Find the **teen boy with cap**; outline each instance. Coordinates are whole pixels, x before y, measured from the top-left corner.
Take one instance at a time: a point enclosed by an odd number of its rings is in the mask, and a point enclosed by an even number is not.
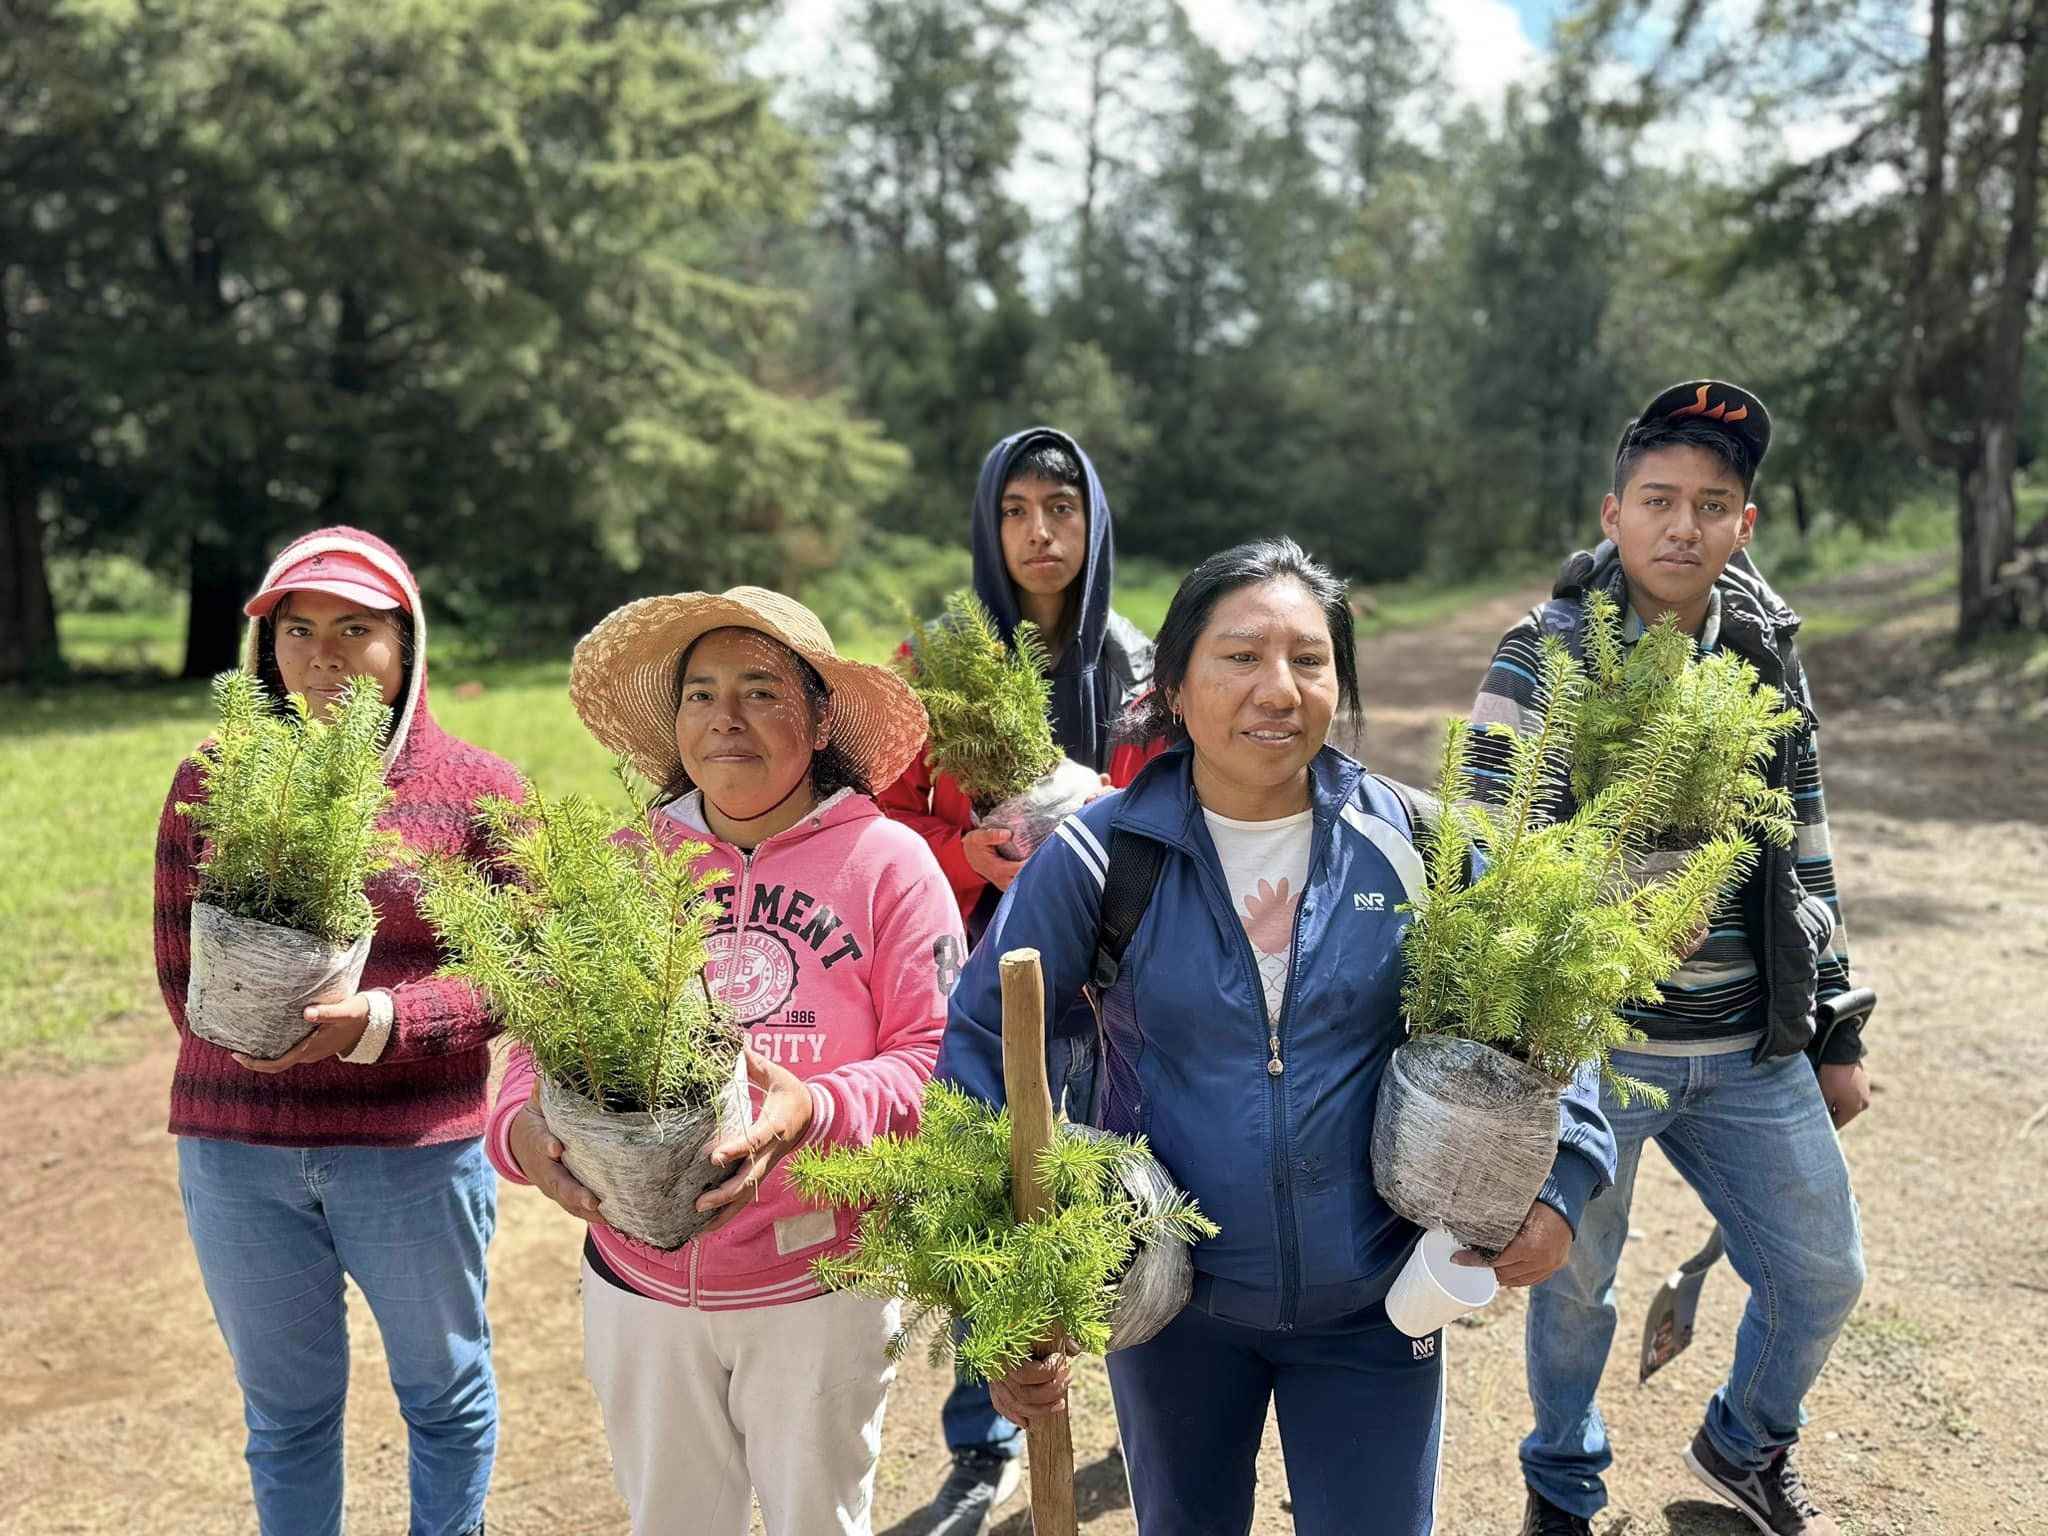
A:
[[[1520,1449],[1528,1495],[1523,1536],[1589,1536],[1612,1455],[1595,1396],[1616,1324],[1614,1284],[1643,1143],[1653,1137],[1720,1223],[1732,1265],[1752,1291],[1737,1333],[1732,1376],[1711,1398],[1684,1461],[1712,1490],[1773,1536],[1838,1536],[1840,1527],[1813,1502],[1789,1453],[1803,1421],[1802,1403],[1859,1295],[1864,1272],[1857,1209],[1836,1131],[1870,1103],[1859,1028],[1847,1025],[1816,1040],[1814,1004],[1849,988],[1808,688],[1793,642],[1800,620],[1758,575],[1745,553],[1758,515],[1749,494],[1771,438],[1768,413],[1755,395],[1720,381],[1692,381],[1661,392],[1623,432],[1601,518],[1605,542],[1566,561],[1551,598],[1504,635],[1476,699],[1473,723],[1521,729],[1539,709],[1537,646],[1550,633],[1579,655],[1586,594],[1604,590],[1623,612],[1626,641],[1670,613],[1703,651],[1728,646],[1801,711],[1804,722],[1770,759],[1768,777],[1794,794],[1799,832],[1791,849],[1765,848],[1752,873],[1723,893],[1704,940],[1651,1006],[1628,1014],[1647,1038],[1617,1055],[1616,1069],[1667,1091],[1666,1107],[1602,1098],[1619,1146],[1614,1185],[1587,1206],[1565,1267],[1531,1292],[1526,1357],[1536,1424]],[[1474,739],[1476,783],[1498,782],[1504,741]]]

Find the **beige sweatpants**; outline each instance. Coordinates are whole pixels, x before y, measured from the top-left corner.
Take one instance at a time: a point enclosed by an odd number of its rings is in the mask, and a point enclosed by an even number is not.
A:
[[[633,1536],[746,1536],[757,1494],[768,1536],[870,1536],[871,1498],[888,1390],[895,1373],[885,1348],[897,1325],[898,1304],[842,1293],[757,1309],[707,1312],[633,1295],[597,1277],[585,1262],[582,1279],[586,1370],[599,1398],[611,1451],[614,1481],[630,1510]]]

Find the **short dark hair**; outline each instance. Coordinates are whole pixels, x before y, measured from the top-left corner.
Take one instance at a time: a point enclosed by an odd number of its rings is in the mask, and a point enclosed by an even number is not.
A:
[[[829,737],[825,746],[812,754],[809,775],[814,794],[822,800],[847,787],[869,797],[875,792],[860,769],[837,740]],[[812,728],[826,711],[831,695],[829,685],[807,659],[786,645],[780,646],[794,664],[805,695]],[[680,761],[650,801],[650,809],[672,804],[697,787]],[[679,712],[689,657],[704,636],[700,635],[678,658],[674,674],[672,712]]]
[[[1322,610],[1328,626],[1338,678],[1340,709],[1359,710],[1360,698],[1353,616],[1345,584],[1291,538],[1279,537],[1244,543],[1209,557],[1184,578],[1174,594],[1155,641],[1152,689],[1133,707],[1124,738],[1146,742],[1163,737],[1174,744],[1187,739],[1186,726],[1173,715],[1166,696],[1184,684],[1196,644],[1221,597],[1242,588],[1288,579],[1302,586]]]
[[[1728,471],[1740,480],[1746,500],[1750,494],[1758,466],[1744,441],[1702,420],[1657,420],[1629,428],[1617,455],[1614,479],[1614,495],[1621,497],[1643,458],[1650,452],[1673,447],[1691,447],[1701,449],[1716,457]]]
[[[1012,460],[1005,473],[1004,489],[1017,482],[1037,480],[1085,488],[1081,467],[1076,457],[1064,444],[1052,439],[1045,439],[1034,443]]]

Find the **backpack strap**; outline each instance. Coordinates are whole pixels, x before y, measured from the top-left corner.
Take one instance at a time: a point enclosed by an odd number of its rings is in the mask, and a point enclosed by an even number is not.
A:
[[[1410,836],[1427,863],[1430,847],[1442,820],[1443,804],[1436,795],[1382,774],[1375,773],[1370,776],[1398,800],[1408,819]],[[1463,881],[1468,885],[1477,877],[1478,869],[1475,863],[1475,851],[1468,846],[1464,862]]]
[[[1420,844],[1435,831],[1441,819],[1442,803],[1432,794],[1383,774],[1373,773],[1371,777],[1394,796],[1407,815],[1411,840]]]
[[[1097,998],[1114,986],[1120,973],[1122,959],[1148,907],[1168,853],[1164,843],[1116,830],[1112,834],[1101,902],[1096,956],[1089,986]]]

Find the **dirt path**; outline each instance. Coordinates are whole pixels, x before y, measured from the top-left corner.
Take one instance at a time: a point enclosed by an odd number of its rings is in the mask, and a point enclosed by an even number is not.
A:
[[[2048,1531],[2048,1266],[2039,1255],[2048,1171],[2048,1051],[2037,1013],[2048,977],[2048,735],[1956,720],[1923,721],[1865,686],[1897,657],[1898,637],[1880,630],[1811,650],[1829,721],[1825,745],[1845,901],[1858,973],[1884,997],[1872,1030],[1876,1108],[1845,1137],[1861,1197],[1871,1272],[1864,1299],[1810,1404],[1809,1477],[1852,1532],[1906,1536]],[[0,1078],[8,1134],[0,1156],[0,1533],[250,1534],[237,1393],[184,1236],[163,1104],[172,1054],[165,1035],[127,1066],[73,1076]],[[491,1528],[516,1536],[625,1531],[580,1357],[575,1238],[567,1219],[524,1191],[508,1191],[491,1262],[505,1417]],[[1621,1455],[1602,1536],[1737,1536],[1749,1527],[1698,1499],[1677,1458],[1728,1359],[1740,1288],[1724,1269],[1708,1285],[1698,1344],[1647,1388],[1633,1383],[1633,1345],[1650,1291],[1707,1227],[1695,1200],[1655,1157],[1647,1158],[1620,1284],[1622,1323],[1604,1402]],[[1495,1536],[1517,1529],[1521,1497],[1514,1446],[1525,1425],[1519,1297],[1508,1297],[1453,1333],[1444,1533]],[[1426,777],[1441,716],[1466,704],[1494,639],[1527,600],[1494,603],[1438,627],[1377,637],[1362,652],[1373,766]],[[351,1529],[365,1534],[403,1531],[404,1442],[366,1310],[357,1307],[349,1429]],[[908,1536],[945,1466],[937,1419],[945,1381],[920,1360],[906,1367],[891,1404],[877,1530]],[[1093,1536],[1132,1532],[1100,1367],[1083,1378],[1076,1418],[1084,1529]],[[1257,1532],[1286,1532],[1282,1471],[1269,1434]],[[1014,1504],[1000,1530],[1024,1529]]]

